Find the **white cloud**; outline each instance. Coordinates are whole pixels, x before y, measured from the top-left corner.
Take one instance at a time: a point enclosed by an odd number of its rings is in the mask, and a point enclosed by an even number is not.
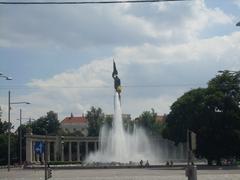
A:
[[[145,110],[155,108],[158,113],[167,113],[170,106],[183,92],[199,86],[204,86],[209,79],[213,77],[219,69],[240,69],[239,59],[240,55],[240,33],[235,33],[221,37],[213,37],[206,39],[199,39],[200,35],[210,27],[232,23],[233,16],[224,13],[221,9],[207,7],[204,0],[185,2],[153,3],[155,4],[100,6],[96,7],[90,6],[81,7],[77,6],[35,7],[18,7],[13,9],[9,7],[0,7],[0,47],[17,48],[45,48],[49,50],[56,48],[62,49],[67,48],[75,49],[96,47],[101,50],[105,46],[112,52],[117,64],[122,84],[126,86],[123,90],[123,108],[124,112],[130,113],[135,117]],[[28,100],[33,104],[26,109],[27,115],[37,118],[50,110],[58,111],[60,119],[72,112],[78,115],[87,111],[92,105],[102,107],[107,114],[113,112],[113,84],[111,76],[112,66],[112,57],[96,59],[70,70],[55,75],[46,79],[35,79],[28,83],[29,87],[37,88],[31,94],[18,96],[19,100]],[[18,112],[13,112],[13,118],[18,118]],[[151,87],[142,87],[137,85],[151,85]]]
[[[115,53],[118,54],[118,58],[127,63],[131,62],[142,63],[155,63],[168,64],[189,62],[196,61],[203,61],[203,57],[210,59],[214,59],[215,57],[222,58],[227,58],[228,55],[232,56],[235,55],[234,58],[237,58],[239,47],[240,42],[239,38],[239,33],[235,32],[231,36],[215,37],[208,39],[197,40],[190,42],[178,45],[172,45],[161,47],[163,46],[157,46],[150,44],[145,44],[141,46],[133,47],[129,47],[117,48]],[[230,53],[234,48],[236,50]]]
[[[134,118],[144,111],[154,108],[159,114],[168,113],[170,105],[181,95],[192,88],[203,87],[210,78],[214,77],[219,69],[240,69],[240,64],[239,60],[240,52],[240,33],[236,32],[228,36],[210,38],[180,45],[173,45],[165,47],[160,46],[148,45],[116,49],[115,54],[117,65],[122,83],[125,86],[122,93],[123,109],[124,113],[131,113]],[[78,68],[61,73],[45,80],[41,79],[32,80],[29,84],[30,87],[39,88],[27,95],[21,95],[13,98],[17,101],[28,101],[32,103],[29,107],[25,107],[24,111],[25,117],[30,117],[37,118],[43,115],[49,110],[53,110],[59,113],[60,120],[72,112],[76,115],[80,115],[88,110],[92,106],[102,107],[105,113],[113,113],[113,84],[111,75],[112,67],[112,58],[106,58],[92,61]],[[17,119],[19,114],[16,108],[12,111],[12,120]],[[5,98],[3,108],[5,113],[7,110]],[[136,85],[148,85],[145,87]],[[19,123],[14,121],[16,125]],[[6,120],[6,113],[4,115]]]
[[[239,59],[240,45],[240,33],[233,33],[233,35],[196,41],[179,45],[164,47],[159,47],[151,45],[145,45],[132,48],[125,48],[117,49],[115,53],[118,68],[122,84],[128,86],[123,89],[123,109],[130,113],[135,117],[143,111],[154,107],[160,113],[167,113],[171,104],[185,91],[201,86],[205,85],[207,81],[215,75],[219,69],[240,69]],[[77,69],[61,73],[45,80],[34,80],[28,84],[32,87],[39,87],[39,91],[33,93],[21,98],[27,99],[35,104],[37,108],[31,106],[32,115],[42,113],[42,111],[53,110],[59,112],[61,118],[72,112],[76,114],[81,114],[87,111],[92,105],[102,107],[107,114],[113,112],[112,99],[113,101],[113,84],[111,75],[112,67],[112,58],[106,58],[108,59],[96,60],[84,65]],[[131,87],[131,85],[155,85],[158,87]]]
[[[137,105],[137,108],[140,110],[138,115],[140,115],[140,113],[144,111],[148,111],[152,108],[159,114],[165,114],[169,112],[169,109],[173,101],[174,102],[176,100],[175,97],[166,95],[160,95],[157,97],[149,98],[141,97],[134,99],[136,98],[129,98],[123,99],[123,104],[122,102],[123,108],[122,106],[123,110],[124,113],[128,113],[133,115],[133,118],[136,117],[136,114],[132,114],[132,110],[128,108],[130,107],[133,107]],[[181,93],[177,94],[180,95],[180,94]]]
[[[227,24],[232,22],[232,16],[227,15],[221,10],[217,8],[213,9],[207,8],[203,0],[195,0],[197,1],[185,2],[159,3],[135,5],[119,5],[93,6],[33,6],[9,7],[4,6],[0,7],[0,21],[1,25],[0,34],[0,47],[22,47],[67,48],[81,48],[111,46],[137,45],[147,43],[155,43],[159,44],[164,43],[185,42],[197,38],[200,32],[209,26],[213,26],[217,24]]]
[[[158,40],[159,44],[164,43],[164,45],[170,41],[170,43],[183,42],[190,41],[197,38],[203,31],[210,27],[214,27],[218,25],[222,25],[231,24],[233,20],[233,16],[227,14],[219,8],[210,8],[206,6],[204,0],[195,0],[197,1],[181,2],[170,2],[153,4],[148,7],[150,8],[145,8],[145,6],[131,6],[127,12],[130,13],[140,18],[143,18],[153,24],[154,28],[158,30],[159,34]],[[164,34],[163,38],[159,35]]]
[[[240,0],[234,0],[234,2],[240,9]]]

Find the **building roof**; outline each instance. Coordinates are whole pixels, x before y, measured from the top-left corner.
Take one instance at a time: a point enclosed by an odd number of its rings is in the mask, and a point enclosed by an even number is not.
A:
[[[60,123],[67,124],[82,124],[87,123],[87,119],[83,116],[79,117],[67,117]]]

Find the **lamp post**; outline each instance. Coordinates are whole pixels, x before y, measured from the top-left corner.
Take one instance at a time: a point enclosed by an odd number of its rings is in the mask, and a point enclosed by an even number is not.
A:
[[[11,93],[12,92],[8,91],[8,171],[10,171],[10,165],[11,155],[10,151],[11,153],[11,149],[10,145],[11,143],[10,134],[11,126],[10,121],[10,117],[11,105],[14,104],[31,104],[28,102],[24,102],[26,101],[20,102],[11,102]],[[21,120],[22,113],[20,110],[20,122]],[[21,151],[20,154],[22,154]],[[21,144],[21,139],[20,141]],[[19,137],[21,138],[21,136]],[[21,127],[20,128],[21,130]],[[21,148],[22,150],[22,147]]]
[[[19,152],[20,150],[19,154],[20,152],[20,158],[19,156],[20,160],[20,165],[22,165],[22,109],[20,109],[20,117],[19,121],[20,119],[19,133],[19,138],[20,144],[19,142],[20,147]]]
[[[19,151],[19,155],[20,159],[18,160],[20,160],[19,164],[22,165],[22,119],[26,119],[30,121],[29,122],[32,120],[36,120],[35,119],[29,118],[22,118],[22,109],[20,109],[20,118],[16,120],[19,120],[20,122],[19,131],[20,141],[19,139],[20,143],[19,141],[20,146],[19,149],[20,147]]]
[[[49,179],[48,178],[47,169],[48,171],[48,158],[47,160],[48,155],[47,152],[48,154],[47,140],[47,129],[45,132],[45,140],[44,153],[44,157],[45,165],[44,163],[45,176],[45,180]]]
[[[19,161],[20,160],[19,164],[22,165],[22,118],[23,120],[22,115],[22,109],[20,109],[20,115],[19,122],[20,120],[19,133],[19,142],[20,140],[19,145],[20,145],[19,148],[20,148],[19,151],[19,159],[20,157]],[[28,102],[24,103],[27,104],[31,104]]]
[[[10,127],[11,129],[10,124],[10,108],[8,111],[8,139],[9,145],[8,143],[8,148],[10,151]],[[12,80],[12,78],[8,76],[7,76],[0,72],[0,77],[4,78],[6,80]],[[10,158],[9,160],[10,156],[8,156],[8,163],[9,161],[10,163]],[[10,169],[10,164],[8,167],[8,172]],[[9,94],[9,101],[10,99],[10,92]],[[10,154],[8,151],[8,155]],[[10,105],[11,104],[7,105],[10,106]]]

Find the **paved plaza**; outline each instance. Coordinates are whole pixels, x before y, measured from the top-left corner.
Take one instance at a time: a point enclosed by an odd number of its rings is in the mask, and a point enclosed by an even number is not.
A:
[[[154,168],[144,169],[89,169],[67,170],[53,170],[53,175],[52,180],[187,180],[184,170],[180,169],[172,169],[166,170]],[[5,169],[0,169],[0,180],[40,180],[44,179],[44,170],[29,170],[13,169],[9,172]],[[240,170],[198,170],[198,180],[236,180],[240,179]]]

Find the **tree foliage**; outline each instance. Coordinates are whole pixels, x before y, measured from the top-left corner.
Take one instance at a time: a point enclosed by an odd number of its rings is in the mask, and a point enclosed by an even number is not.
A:
[[[26,153],[25,146],[26,140],[25,136],[27,132],[28,129],[32,129],[32,133],[40,135],[45,135],[46,131],[49,134],[57,134],[58,130],[59,130],[60,124],[56,113],[52,111],[49,111],[46,116],[41,117],[38,119],[30,123],[24,124],[20,127],[18,127],[16,132],[18,132],[17,134],[11,133],[11,164],[19,161],[19,143],[20,139],[18,135],[21,127],[22,134],[22,138],[23,152],[22,151],[23,157],[23,161],[25,158],[25,151]],[[1,120],[1,116],[0,118],[0,165],[8,164],[7,163],[7,155],[6,157],[8,146],[7,147],[8,138],[7,134],[8,126],[8,122],[4,121],[3,123]]]
[[[135,120],[136,125],[139,126],[143,127],[147,132],[148,134],[153,135],[160,135],[161,130],[161,126],[160,124],[156,122],[157,113],[153,110],[155,109],[151,109],[151,111],[145,111],[137,118]]]
[[[6,121],[2,121],[2,110],[0,106],[0,165],[4,165],[7,164],[8,159],[7,158],[8,144],[8,136],[7,131],[8,133],[8,127],[10,126],[11,129],[13,129],[13,127],[11,123],[10,124]],[[11,133],[10,135],[11,141],[11,164],[16,163],[18,159],[18,155],[17,152],[19,152],[17,137],[15,134]]]
[[[109,128],[112,128],[113,118],[113,116],[105,116],[104,120],[104,124]]]
[[[164,130],[163,135],[168,138],[175,141],[177,143],[186,141],[186,130],[189,129],[197,133],[197,155],[206,158],[211,162],[211,160],[215,160],[219,161],[221,158],[238,157],[240,149],[240,110],[239,106],[240,96],[240,73],[232,73],[228,71],[224,71],[223,73],[210,80],[207,88],[202,88],[194,89],[186,93],[174,102],[171,107],[171,111],[167,117],[167,124]]]
[[[6,165],[8,161],[8,155],[7,157],[8,151],[8,135],[6,134],[0,134],[0,165]],[[18,145],[17,136],[13,134],[12,133],[10,137],[11,139],[11,164],[16,163],[18,160],[19,148],[18,148],[19,146]]]
[[[60,127],[60,122],[59,124],[57,113],[53,112],[54,111],[49,111],[46,116],[43,116],[38,119],[30,124],[30,126],[32,130],[33,134],[44,135],[45,135],[47,131],[47,134],[57,134],[58,131]]]
[[[0,134],[8,133],[7,132],[8,129],[9,123],[5,121],[3,123],[0,119]]]
[[[104,113],[103,113],[101,108],[90,107],[92,108],[88,111],[87,112],[86,118],[88,121],[88,136],[99,136],[100,129],[104,121]]]
[[[0,122],[2,119],[2,110],[0,105]]]
[[[8,127],[9,127],[9,123],[6,121],[2,121],[2,110],[0,106],[0,134],[7,133]],[[13,128],[12,126],[11,128]],[[11,127],[11,124],[10,125]]]

